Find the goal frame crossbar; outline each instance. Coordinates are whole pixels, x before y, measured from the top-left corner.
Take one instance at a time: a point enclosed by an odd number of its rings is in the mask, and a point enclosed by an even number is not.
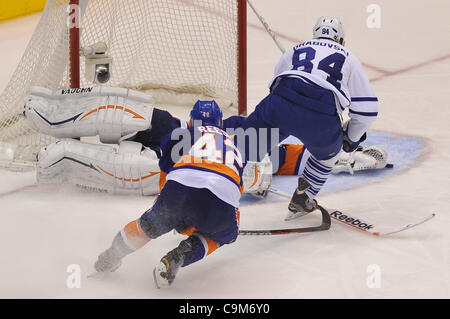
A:
[[[237,67],[238,71],[237,80],[238,99],[237,103],[238,109],[238,114],[243,116],[247,115],[247,0],[236,0],[238,25],[237,48]],[[80,81],[80,28],[82,25],[82,10],[80,7],[80,0],[70,0],[69,3],[68,18],[71,23],[69,29],[69,40],[70,46],[69,50],[70,58],[70,82],[71,88],[80,88]]]

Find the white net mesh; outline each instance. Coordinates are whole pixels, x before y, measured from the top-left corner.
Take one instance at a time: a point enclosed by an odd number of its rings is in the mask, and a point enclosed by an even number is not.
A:
[[[238,31],[237,0],[80,0],[82,16],[80,46],[85,47],[98,42],[105,42],[108,47],[107,55],[113,58],[111,78],[107,85],[150,91],[158,104],[184,104],[191,106],[197,98],[215,98],[222,107],[237,106],[238,81],[237,58]],[[17,69],[0,98],[0,143],[11,146],[14,150],[14,160],[34,160],[37,149],[51,142],[52,138],[35,133],[22,115],[25,96],[30,86],[37,85],[53,89],[68,88],[70,84],[69,61],[69,40],[67,22],[67,0],[48,0],[46,8]],[[81,87],[92,86],[85,78],[84,58],[81,57]]]

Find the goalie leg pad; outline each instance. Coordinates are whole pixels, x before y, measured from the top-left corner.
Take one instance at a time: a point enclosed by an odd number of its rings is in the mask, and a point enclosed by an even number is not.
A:
[[[39,184],[70,184],[84,189],[115,194],[156,195],[159,190],[159,176],[160,172],[156,153],[146,148],[141,152],[142,144],[125,140],[120,144],[118,150],[113,146],[84,143],[76,140],[62,140],[41,149],[38,157],[37,172],[37,179]]]
[[[153,110],[153,100],[151,96],[140,92],[121,88],[101,87],[61,90],[55,92],[41,87],[32,87],[27,97],[25,107],[25,116],[29,119],[36,129],[45,134],[60,138],[74,138],[99,135],[101,141],[105,143],[117,143],[122,136],[151,128],[151,122]]]

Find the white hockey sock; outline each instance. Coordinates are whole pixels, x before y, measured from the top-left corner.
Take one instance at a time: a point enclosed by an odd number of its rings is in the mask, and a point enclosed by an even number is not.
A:
[[[305,166],[303,173],[303,177],[309,182],[311,186],[306,190],[306,194],[312,199],[317,195],[327,180],[332,171],[332,167],[335,161],[336,161],[335,157],[331,159],[325,161],[316,159],[311,155],[308,159]]]

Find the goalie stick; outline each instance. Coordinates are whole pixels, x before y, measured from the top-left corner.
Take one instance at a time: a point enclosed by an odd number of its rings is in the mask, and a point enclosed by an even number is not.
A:
[[[424,223],[429,220],[436,216],[435,212],[431,214],[414,223],[410,223],[382,231],[377,229],[381,228],[375,224],[361,219],[335,209],[325,208],[329,212],[330,218],[331,218],[343,224],[354,228],[371,234],[375,236],[384,236],[400,232],[414,227]],[[282,197],[290,199],[292,196],[284,192],[271,187],[267,190]]]
[[[239,235],[279,235],[297,233],[302,233],[320,231],[324,231],[329,229],[331,225],[331,221],[330,216],[328,212],[324,207],[318,206],[321,212],[322,216],[322,223],[320,226],[310,227],[296,228],[284,229],[262,230],[239,230]]]

